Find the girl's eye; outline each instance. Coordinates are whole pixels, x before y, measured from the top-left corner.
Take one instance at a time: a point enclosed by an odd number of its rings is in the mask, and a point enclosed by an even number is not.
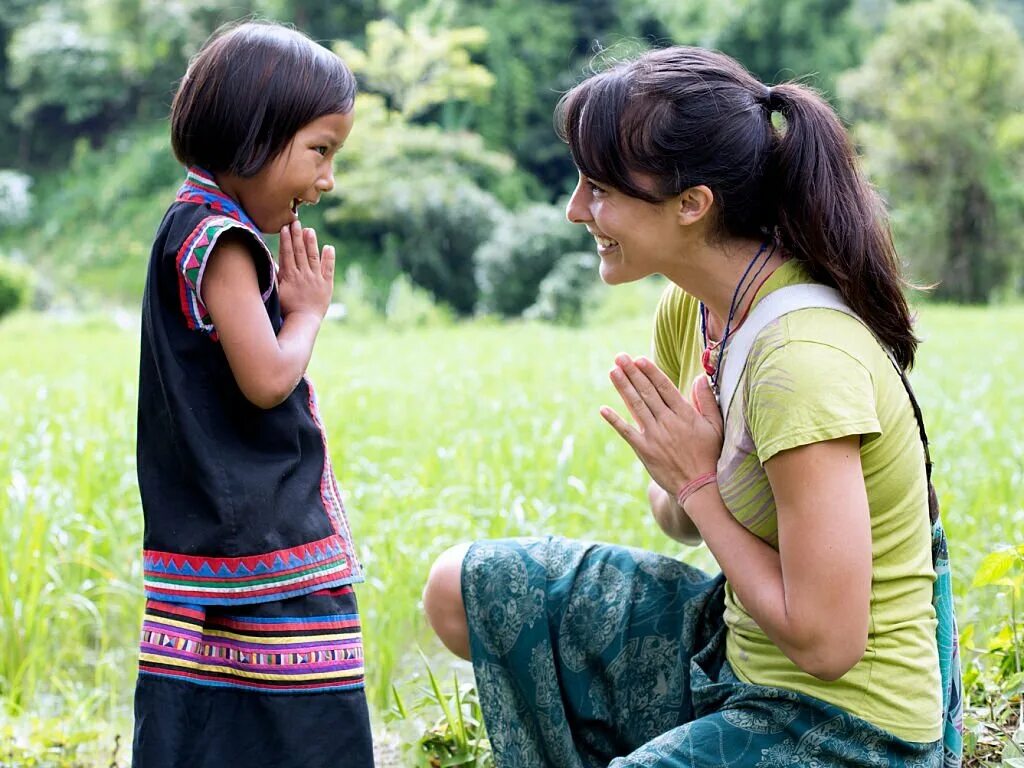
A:
[[[328,147],[322,145],[320,146],[314,147],[314,150],[322,156],[326,156],[328,153]]]
[[[600,196],[606,194],[606,190],[591,180],[587,178],[587,184],[593,196]]]

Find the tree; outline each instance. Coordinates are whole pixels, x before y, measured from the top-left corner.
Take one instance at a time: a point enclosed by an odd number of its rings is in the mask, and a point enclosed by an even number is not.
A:
[[[919,280],[938,281],[937,296],[962,301],[985,301],[1006,284],[1024,240],[1024,130],[1021,113],[1024,102],[1024,45],[1009,19],[995,12],[978,10],[962,0],[930,0],[894,10],[884,32],[869,51],[862,66],[840,78],[839,93],[856,123],[854,133],[863,146],[869,175],[881,186],[890,201],[897,240]]]

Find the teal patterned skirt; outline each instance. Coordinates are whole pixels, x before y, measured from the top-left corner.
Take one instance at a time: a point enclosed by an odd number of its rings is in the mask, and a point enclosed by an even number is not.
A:
[[[762,768],[781,766],[922,768],[943,766],[942,743],[910,743],[834,706],[799,693],[740,682],[725,659],[724,581],[676,560],[637,549],[550,538],[476,542],[463,562],[462,585],[478,692],[498,768],[625,768],[635,766],[666,768],[728,766]]]

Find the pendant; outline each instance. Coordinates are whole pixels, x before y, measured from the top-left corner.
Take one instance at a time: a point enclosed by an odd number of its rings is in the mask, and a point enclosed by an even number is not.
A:
[[[717,345],[705,348],[701,356],[702,367],[708,376],[714,376],[717,370],[720,356],[719,353],[719,348]]]

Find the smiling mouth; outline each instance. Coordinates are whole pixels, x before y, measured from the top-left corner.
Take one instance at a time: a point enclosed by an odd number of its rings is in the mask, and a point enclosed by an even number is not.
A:
[[[604,250],[612,248],[617,246],[618,242],[610,238],[594,235],[595,240],[597,243],[600,249]]]

